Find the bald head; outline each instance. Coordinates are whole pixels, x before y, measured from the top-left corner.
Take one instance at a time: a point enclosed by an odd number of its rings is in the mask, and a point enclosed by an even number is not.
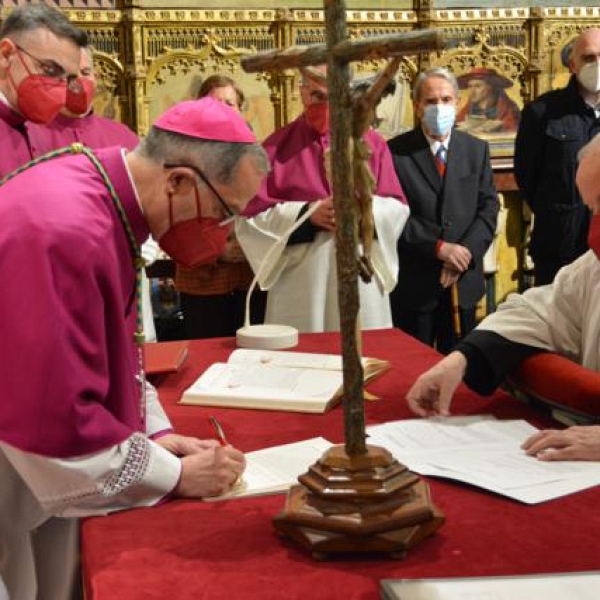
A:
[[[581,33],[573,42],[569,58],[569,67],[573,73],[578,74],[584,64],[600,60],[600,28],[590,28],[582,31]]]
[[[597,176],[600,168],[600,135],[596,135],[579,153],[579,164],[576,176],[576,184],[584,202],[592,211],[595,215],[600,214],[600,178]]]

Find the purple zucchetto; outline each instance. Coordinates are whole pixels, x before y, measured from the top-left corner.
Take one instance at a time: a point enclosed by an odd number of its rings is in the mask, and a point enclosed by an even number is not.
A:
[[[256,143],[256,137],[245,120],[235,110],[223,103],[207,96],[197,100],[185,101],[175,104],[158,117],[153,126],[159,129],[176,133],[198,139],[227,142]]]

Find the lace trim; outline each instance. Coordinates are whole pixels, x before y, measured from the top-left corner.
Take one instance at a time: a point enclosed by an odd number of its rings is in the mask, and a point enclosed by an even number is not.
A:
[[[105,497],[109,497],[117,495],[125,489],[141,482],[148,468],[151,452],[149,441],[143,433],[134,433],[130,439],[131,441],[127,455],[123,464],[120,470],[112,474],[102,485],[100,491],[101,495]]]
[[[107,498],[117,495],[127,488],[136,484],[143,480],[149,465],[151,454],[151,446],[145,435],[138,432],[131,436],[129,445],[125,459],[120,469],[109,476],[102,482],[88,484],[82,489],[69,493],[40,499],[40,503],[45,510],[58,516],[80,501],[99,496]]]

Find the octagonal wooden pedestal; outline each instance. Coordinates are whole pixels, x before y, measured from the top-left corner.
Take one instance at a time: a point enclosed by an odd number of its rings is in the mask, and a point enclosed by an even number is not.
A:
[[[396,558],[403,558],[407,551],[439,528],[445,521],[443,514],[432,503],[427,484],[395,459],[387,450],[376,446],[367,446],[367,454],[349,457],[344,446],[334,446],[299,479],[300,484],[291,487],[283,511],[274,518],[274,526],[279,534],[292,540],[311,552],[314,558],[323,559],[332,554],[353,552],[386,553]]]

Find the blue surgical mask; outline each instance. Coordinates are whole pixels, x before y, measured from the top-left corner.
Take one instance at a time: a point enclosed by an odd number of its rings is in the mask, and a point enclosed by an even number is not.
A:
[[[425,107],[422,120],[428,133],[433,136],[443,136],[448,134],[453,126],[455,121],[455,115],[456,113],[454,104],[443,104],[428,105]]]

